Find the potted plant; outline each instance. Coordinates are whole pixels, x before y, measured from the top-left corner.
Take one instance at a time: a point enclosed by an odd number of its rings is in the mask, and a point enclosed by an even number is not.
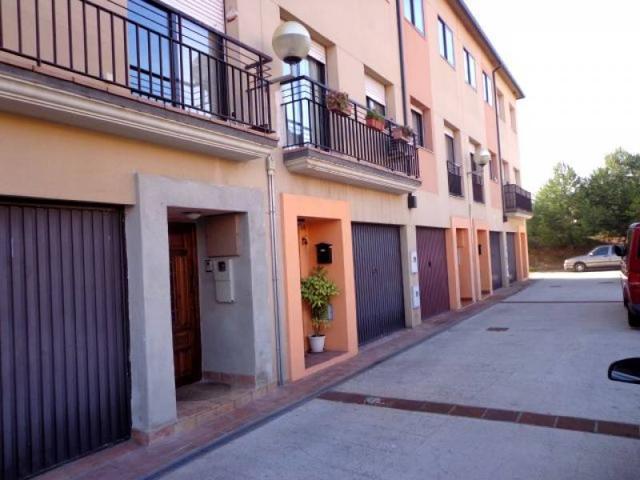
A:
[[[408,126],[394,126],[391,131],[392,137],[395,140],[401,141],[408,142],[413,138],[414,132],[412,128]]]
[[[351,115],[353,110],[352,104],[349,100],[348,94],[344,92],[328,91],[326,94],[326,104],[328,109],[333,112],[339,115],[347,117]]]
[[[366,122],[367,126],[374,129],[379,131],[383,131],[385,127],[385,120],[383,116],[377,112],[373,110],[368,110],[366,116]]]
[[[331,321],[327,317],[329,305],[332,297],[339,294],[339,290],[335,283],[328,278],[326,270],[321,267],[317,267],[309,276],[301,280],[301,294],[302,298],[310,306],[312,319],[313,334],[309,336],[309,340],[311,352],[316,353],[321,353],[324,349],[325,337],[324,332],[330,325]]]

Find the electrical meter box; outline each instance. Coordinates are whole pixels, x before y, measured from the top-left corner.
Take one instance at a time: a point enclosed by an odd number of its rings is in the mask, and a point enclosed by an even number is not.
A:
[[[219,303],[235,303],[234,280],[234,258],[224,257],[226,258],[217,258],[213,259],[213,269],[215,288],[216,301]]]

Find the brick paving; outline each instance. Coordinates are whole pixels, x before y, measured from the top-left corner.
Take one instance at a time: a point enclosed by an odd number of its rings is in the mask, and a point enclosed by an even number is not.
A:
[[[337,391],[329,391],[321,394],[318,398],[334,402],[410,411],[473,418],[483,420],[524,424],[538,427],[551,428],[637,439],[640,440],[640,425],[614,422],[577,417],[570,417],[536,413],[494,409],[475,406],[384,397],[378,397],[362,394]]]
[[[298,381],[272,390],[229,411],[206,417],[191,428],[180,431],[147,445],[142,445],[130,440],[89,455],[57,468],[40,476],[39,480],[87,480],[116,479],[123,480],[145,478],[157,475],[175,463],[222,444],[248,431],[304,402],[314,398],[355,375],[426,340],[526,288],[529,282],[523,282],[501,290],[491,297],[458,311],[441,314],[412,329],[403,330],[361,348],[359,354],[353,358]],[[434,413],[449,413],[455,406],[433,402],[417,402],[423,411]],[[629,430],[627,425],[620,426],[611,422],[606,422],[605,431],[617,431],[620,427],[632,437],[635,431]],[[417,406],[409,401],[396,399],[397,408],[412,409]],[[479,414],[474,410],[459,408],[456,414],[468,416]],[[488,410],[482,408],[482,414],[487,414]],[[574,424],[568,421],[567,426]]]

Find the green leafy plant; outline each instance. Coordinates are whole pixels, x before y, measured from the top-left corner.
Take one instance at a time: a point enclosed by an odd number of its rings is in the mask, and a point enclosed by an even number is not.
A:
[[[329,327],[331,321],[327,319],[328,307],[332,298],[340,293],[338,288],[334,282],[327,278],[327,273],[325,269],[321,267],[317,267],[309,276],[301,280],[301,295],[303,300],[307,302],[311,309],[312,317],[312,325],[315,336],[321,336],[325,330]]]
[[[368,110],[366,114],[366,119],[370,119],[382,121],[384,120],[384,116],[379,113],[376,111],[372,110]]]

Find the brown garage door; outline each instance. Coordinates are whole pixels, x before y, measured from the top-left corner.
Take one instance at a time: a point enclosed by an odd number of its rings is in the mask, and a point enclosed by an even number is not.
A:
[[[125,297],[122,211],[117,209],[76,206],[34,205],[0,200],[0,417],[0,458],[1,478],[8,480],[24,478],[129,436],[130,428],[127,322]]]
[[[446,252],[445,230],[437,228],[417,228],[417,246],[419,265],[419,274],[421,314],[424,319],[446,311],[450,309],[449,295],[448,274]]]

